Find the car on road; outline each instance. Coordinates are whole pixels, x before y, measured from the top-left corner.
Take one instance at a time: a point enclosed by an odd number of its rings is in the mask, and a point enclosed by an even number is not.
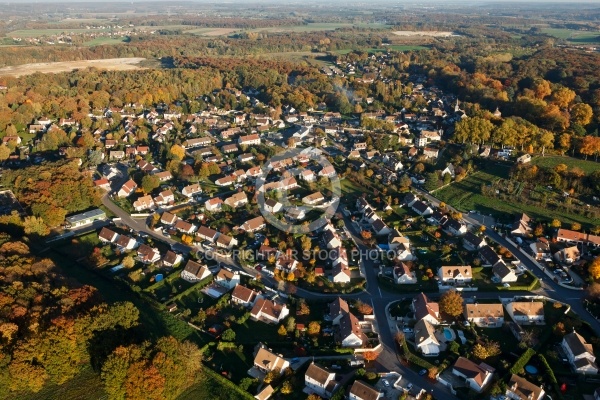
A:
[[[510,287],[510,284],[509,283],[505,283],[504,282],[503,287],[508,288]]]
[[[262,266],[259,264],[255,266],[255,270],[260,271],[262,270]]]
[[[389,387],[390,385],[389,381],[385,380],[387,379],[382,379],[382,382],[385,387]]]
[[[421,369],[418,374],[421,376],[423,376],[427,374],[427,369]]]
[[[404,333],[413,333],[413,329],[408,327],[404,327],[403,330]]]
[[[297,357],[295,357],[291,359],[291,364],[293,364],[299,362],[300,359]]]
[[[410,391],[412,389],[413,385],[412,383],[408,383],[406,387],[406,389]]]

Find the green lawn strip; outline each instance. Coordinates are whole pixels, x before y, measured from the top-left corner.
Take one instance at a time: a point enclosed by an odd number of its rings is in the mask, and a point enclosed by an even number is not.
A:
[[[576,167],[582,169],[587,175],[600,169],[600,163],[592,160],[593,159],[586,160],[565,156],[546,156],[544,157],[536,157],[532,159],[531,163],[538,166],[548,168],[553,168],[558,165],[562,164],[566,165],[569,169]]]
[[[230,381],[208,368],[205,368],[198,377],[196,384],[192,386],[179,396],[177,400],[196,400],[200,399],[223,400],[252,400],[253,396],[248,393],[243,391]]]

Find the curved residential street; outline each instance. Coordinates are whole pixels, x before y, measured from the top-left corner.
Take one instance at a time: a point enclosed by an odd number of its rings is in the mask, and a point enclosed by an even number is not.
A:
[[[445,386],[437,382],[433,382],[425,377],[419,376],[417,372],[401,363],[397,354],[394,336],[396,329],[396,322],[388,318],[386,308],[391,302],[414,297],[415,293],[398,294],[388,292],[379,286],[377,276],[378,270],[371,259],[364,257],[360,262],[360,267],[368,285],[365,292],[340,296],[347,299],[357,299],[372,304],[378,327],[382,346],[382,350],[377,360],[382,369],[398,372],[415,386],[426,389],[440,400],[456,399]],[[473,292],[476,297],[482,299],[495,299],[500,296],[529,295],[543,295],[571,305],[573,311],[590,323],[596,332],[600,334],[600,323],[587,312],[582,304],[583,291],[566,288],[556,283],[542,271],[538,264],[520,249],[494,231],[489,222],[485,234],[509,250],[542,282],[542,288],[532,292]],[[125,224],[135,231],[145,233],[157,240],[168,243],[174,251],[187,254],[193,251],[206,252],[202,249],[188,246],[155,232],[147,226],[146,219],[135,219],[115,204],[106,194],[102,199],[103,204]],[[242,271],[253,276],[260,274],[263,283],[276,290],[279,284],[272,278],[251,268],[245,268],[231,258],[212,253],[217,261],[230,268]],[[363,244],[358,228],[347,218],[346,221],[347,232],[351,235],[362,255],[370,249]],[[301,298],[311,299],[332,300],[339,295],[311,292],[297,287],[294,294]],[[419,195],[434,205],[438,205],[440,201],[426,192],[419,191]],[[463,218],[469,225],[478,226],[482,224],[468,215],[464,215]]]

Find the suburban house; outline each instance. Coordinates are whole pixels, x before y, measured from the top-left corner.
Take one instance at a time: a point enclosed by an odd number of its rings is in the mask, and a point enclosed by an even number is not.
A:
[[[103,227],[99,234],[99,240],[103,243],[112,243],[114,242],[118,239],[119,235],[115,232],[107,228]]]
[[[200,226],[196,233],[196,237],[200,239],[201,240],[205,240],[214,243],[219,234],[220,233],[215,230],[206,226],[202,225],[203,226]]]
[[[429,215],[433,213],[433,211],[430,206],[421,201],[416,201],[412,204],[411,208],[414,212],[421,216],[424,216]]]
[[[493,304],[485,304],[475,303],[473,304],[465,304],[463,314],[466,320],[480,327],[491,328],[495,328],[502,327],[504,320],[504,310],[501,303]]]
[[[509,268],[504,262],[498,262],[492,267],[492,271],[495,277],[499,282],[504,283],[516,282],[518,279],[518,277],[513,269]]]
[[[472,273],[471,266],[443,266],[439,268],[438,274],[441,282],[448,283],[464,284],[472,281]]]
[[[184,269],[180,274],[181,278],[189,282],[197,282],[202,280],[212,275],[211,273],[205,265],[202,265],[194,261],[189,260],[186,265]]]
[[[161,216],[161,220],[159,221],[163,224],[168,225],[173,225],[178,219],[178,217],[176,215],[165,211]]]
[[[226,269],[222,268],[218,271],[215,277],[215,282],[224,287],[230,290],[240,283],[240,277],[239,273],[230,271]]]
[[[315,205],[320,203],[324,201],[324,197],[320,192],[316,192],[302,198],[302,203],[309,205]]]
[[[257,292],[242,285],[237,284],[234,289],[231,296],[231,301],[236,304],[246,307],[252,307],[261,294]]]
[[[173,267],[179,264],[180,264],[183,259],[181,255],[174,252],[170,250],[168,250],[162,259],[162,262],[163,266],[169,267]]]
[[[257,394],[253,397],[257,400],[268,400],[272,395],[274,391],[274,388],[269,384],[265,386],[264,386],[262,390]]]
[[[383,397],[383,394],[373,387],[361,381],[355,380],[349,392],[348,397],[349,400],[377,400]]]
[[[266,222],[262,216],[260,216],[249,220],[243,223],[239,228],[247,232],[255,232],[262,229],[266,226]]]
[[[337,262],[339,263],[333,265],[332,272],[332,281],[335,283],[349,283],[351,280],[351,272],[348,267],[347,263],[341,262]]]
[[[575,330],[571,333],[565,335],[561,344],[562,347],[566,355],[568,360],[575,372],[585,374],[598,374],[598,367],[595,362],[595,357],[592,344],[586,342],[586,340],[579,334]]]
[[[579,260],[580,256],[580,251],[576,245],[564,248],[556,252],[554,255],[555,260],[560,263],[571,264]]]
[[[344,300],[339,297],[335,300],[329,304],[329,311],[328,318],[332,323],[334,325],[339,325],[341,319],[343,315],[350,312],[348,303]]]
[[[483,362],[478,365],[472,361],[464,357],[459,357],[452,368],[452,373],[455,375],[465,379],[466,384],[473,390],[479,393],[491,380],[495,369]]]
[[[170,171],[164,171],[153,174],[158,178],[160,182],[164,182],[173,179],[173,177]]]
[[[380,219],[376,219],[371,225],[371,229],[376,236],[388,235],[391,231],[389,227]]]
[[[196,231],[197,227],[197,226],[186,221],[180,219],[175,223],[174,228],[178,231],[186,234],[190,234]]]
[[[463,246],[466,250],[471,251],[475,251],[487,245],[485,238],[476,236],[476,235],[470,232],[466,232],[462,240]]]
[[[400,261],[400,264],[394,267],[393,272],[393,276],[395,283],[400,284],[416,284],[417,280],[416,275],[410,269],[406,263]]]
[[[467,226],[459,221],[449,218],[443,226],[443,230],[452,235],[457,236],[461,236],[467,233]]]
[[[248,203],[248,198],[245,192],[239,192],[237,193],[236,193],[224,200],[224,204],[225,204],[233,208],[237,208],[242,206]]]
[[[439,306],[437,302],[431,302],[427,296],[423,293],[419,293],[412,301],[411,307],[415,314],[415,318],[417,321],[425,319],[429,322],[434,325],[438,325],[440,323]]]
[[[228,249],[230,249],[238,244],[238,240],[230,236],[224,234],[220,234],[215,242],[217,247]]]
[[[600,247],[600,236],[596,235],[588,234],[570,230],[564,229],[559,229],[556,237],[557,241],[561,242],[565,242],[570,244],[581,243],[589,245],[596,247]]]
[[[195,194],[202,193],[202,190],[199,184],[193,184],[184,187],[181,192],[184,196],[189,197],[191,197],[195,195]]]
[[[150,195],[146,195],[146,196],[139,197],[136,201],[134,201],[132,205],[135,210],[139,212],[140,211],[154,208],[154,202],[151,196]]]
[[[270,198],[265,200],[264,206],[264,210],[271,213],[276,213],[282,210],[283,206],[282,204],[275,200]]]
[[[143,243],[137,250],[137,256],[138,260],[145,264],[151,264],[160,260],[160,253],[158,249],[149,246]]]
[[[250,135],[240,136],[238,140],[238,144],[241,145],[259,145],[261,144],[261,140],[258,134],[252,134]]]
[[[111,187],[110,186],[110,181],[106,178],[102,178],[94,181],[94,186],[103,190],[110,191]]]
[[[530,234],[532,230],[531,225],[530,227],[531,218],[524,213],[522,213],[511,226],[511,234],[517,236],[522,236]]]
[[[130,237],[126,235],[120,235],[116,242],[115,242],[118,248],[122,250],[130,250],[134,249],[137,245],[137,241]]]
[[[297,268],[298,264],[298,262],[296,259],[289,255],[282,255],[276,259],[275,268],[284,272],[287,273],[293,272]]]
[[[335,230],[331,225],[327,225],[323,230],[322,239],[328,249],[339,248],[342,244],[341,240],[340,240],[339,236]]]
[[[513,302],[515,301],[506,304],[506,309],[508,313],[515,322],[520,325],[541,324],[545,324],[544,306],[542,302]]]
[[[544,390],[540,387],[535,385],[527,380],[515,374],[512,374],[506,390],[505,394],[509,399],[514,400],[539,400],[543,398],[545,394]]]
[[[309,366],[305,374],[305,386],[308,391],[325,398],[330,398],[337,386],[337,382],[335,380],[335,373],[317,365],[313,361]]]
[[[540,260],[553,257],[552,256],[548,240],[544,238],[538,238],[538,240],[530,245],[531,254],[536,260]]]
[[[282,375],[288,367],[289,369],[289,362],[280,355],[274,353],[262,345],[261,344],[255,356],[253,366],[257,369],[263,373],[267,373],[275,370],[279,370]]]
[[[269,299],[258,299],[254,305],[251,311],[251,317],[253,320],[266,322],[267,323],[277,323],[286,318],[289,313],[289,310],[285,304],[278,304]]]
[[[133,193],[137,188],[137,184],[131,179],[124,183],[120,189],[117,194],[118,197],[127,197]]]
[[[501,259],[498,255],[492,248],[491,246],[487,245],[485,245],[479,249],[479,255],[482,261],[482,265],[490,267],[501,261]]]
[[[438,356],[440,351],[440,344],[435,335],[435,327],[429,322],[425,319],[421,319],[415,324],[414,329],[414,340],[417,351],[418,350],[425,356]]]
[[[205,201],[205,210],[208,211],[214,212],[215,211],[220,211],[223,203],[222,199],[218,197],[214,197],[216,198],[209,199]]]
[[[342,347],[354,347],[352,348],[362,347],[366,343],[367,337],[362,331],[358,318],[350,312],[344,314],[340,320],[338,336],[337,338]]]
[[[314,172],[312,170],[306,169],[300,173],[300,178],[306,182],[312,182],[316,180],[316,176]]]

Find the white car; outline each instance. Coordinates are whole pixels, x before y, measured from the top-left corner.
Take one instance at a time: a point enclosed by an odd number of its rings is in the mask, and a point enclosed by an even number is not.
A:
[[[382,379],[382,382],[385,387],[389,387],[390,385],[390,384],[386,379]]]

